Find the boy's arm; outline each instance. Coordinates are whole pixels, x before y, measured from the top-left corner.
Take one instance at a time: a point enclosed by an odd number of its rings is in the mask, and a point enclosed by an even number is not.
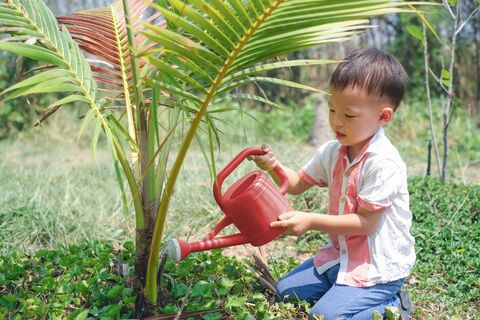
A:
[[[291,194],[300,194],[308,189],[313,186],[313,185],[304,180],[297,172],[287,167],[280,164],[273,153],[270,146],[265,144],[261,146],[265,154],[261,155],[251,155],[246,159],[255,161],[258,167],[263,170],[269,172],[276,184],[280,186],[280,180],[276,174],[272,171],[275,167],[280,166],[284,171],[287,177],[288,181],[288,188],[287,192]]]
[[[368,211],[360,207],[357,213],[353,213],[341,215],[330,215],[304,212],[294,211],[285,213],[279,216],[280,221],[271,222],[271,227],[279,228],[280,227],[287,228],[285,234],[296,235],[300,235],[309,230],[316,230],[336,234],[361,235],[368,235],[375,231],[382,217],[383,209],[372,211]]]
[[[281,167],[285,173],[288,179],[288,193],[293,195],[297,195],[302,193],[312,187],[313,185],[304,180],[297,172],[285,166],[284,166],[277,162],[277,165]],[[268,171],[277,185],[280,185],[280,180],[276,174],[272,171]]]
[[[360,207],[359,207],[357,213],[353,213],[341,215],[334,215],[316,214],[311,217],[310,225],[312,229],[337,234],[362,235],[367,235],[373,233],[376,229],[381,220],[384,209],[373,211],[368,211]]]

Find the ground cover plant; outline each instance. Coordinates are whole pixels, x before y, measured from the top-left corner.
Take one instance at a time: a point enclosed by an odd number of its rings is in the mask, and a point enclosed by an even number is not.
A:
[[[131,286],[134,262],[134,246],[130,240],[124,243],[88,241],[79,244],[52,250],[40,250],[30,255],[11,251],[0,256],[0,318],[22,319],[26,318],[91,319],[130,318],[134,311],[134,296]],[[417,262],[405,288],[415,301],[416,309],[413,319],[479,319],[480,242],[480,185],[443,184],[437,179],[417,177],[409,180],[414,219],[413,232],[416,239]],[[192,254],[177,266],[167,259],[161,279],[162,287],[169,292],[160,306],[162,313],[174,315],[180,310],[185,314],[196,315],[204,319],[218,319],[228,316],[235,319],[288,319],[305,317],[309,307],[306,303],[281,303],[273,301],[271,293],[265,290],[249,267],[249,261],[223,256],[220,249],[215,251]],[[282,239],[274,241],[293,244],[298,252],[311,254],[325,238],[319,233],[309,233],[298,239]],[[271,254],[270,272],[277,279],[299,262],[293,257],[277,257]],[[292,204],[299,209],[307,206],[314,210],[321,211],[321,194],[311,192],[305,196],[292,199]]]

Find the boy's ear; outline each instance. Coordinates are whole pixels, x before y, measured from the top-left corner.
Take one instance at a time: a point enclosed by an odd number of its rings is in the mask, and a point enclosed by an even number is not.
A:
[[[393,107],[389,105],[387,105],[382,108],[380,112],[380,118],[379,120],[384,124],[388,123],[392,118],[394,113]]]

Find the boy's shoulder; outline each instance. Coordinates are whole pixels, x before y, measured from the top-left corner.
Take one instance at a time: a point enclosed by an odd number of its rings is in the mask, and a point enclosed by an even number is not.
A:
[[[392,169],[396,168],[402,172],[406,174],[406,165],[402,158],[401,154],[395,146],[391,142],[386,136],[384,136],[369,147],[368,152],[368,158],[365,164],[366,169],[373,169],[377,167],[391,167]]]
[[[339,140],[329,140],[321,145],[318,149],[317,152],[329,152],[338,151],[341,146],[341,144],[337,141]]]
[[[378,159],[388,159],[403,162],[402,158],[398,150],[386,136],[382,135],[375,141],[371,144],[367,150],[370,154],[374,155]]]
[[[329,140],[321,145],[317,150],[315,154],[315,155],[317,159],[326,160],[331,160],[335,158],[338,154],[341,144],[337,141],[339,140]]]

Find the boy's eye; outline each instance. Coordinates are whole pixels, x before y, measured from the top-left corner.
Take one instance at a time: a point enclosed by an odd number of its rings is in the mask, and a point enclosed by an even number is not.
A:
[[[351,115],[344,115],[348,118],[354,118],[357,116]]]
[[[333,109],[329,109],[329,112],[334,113],[335,111]]]

